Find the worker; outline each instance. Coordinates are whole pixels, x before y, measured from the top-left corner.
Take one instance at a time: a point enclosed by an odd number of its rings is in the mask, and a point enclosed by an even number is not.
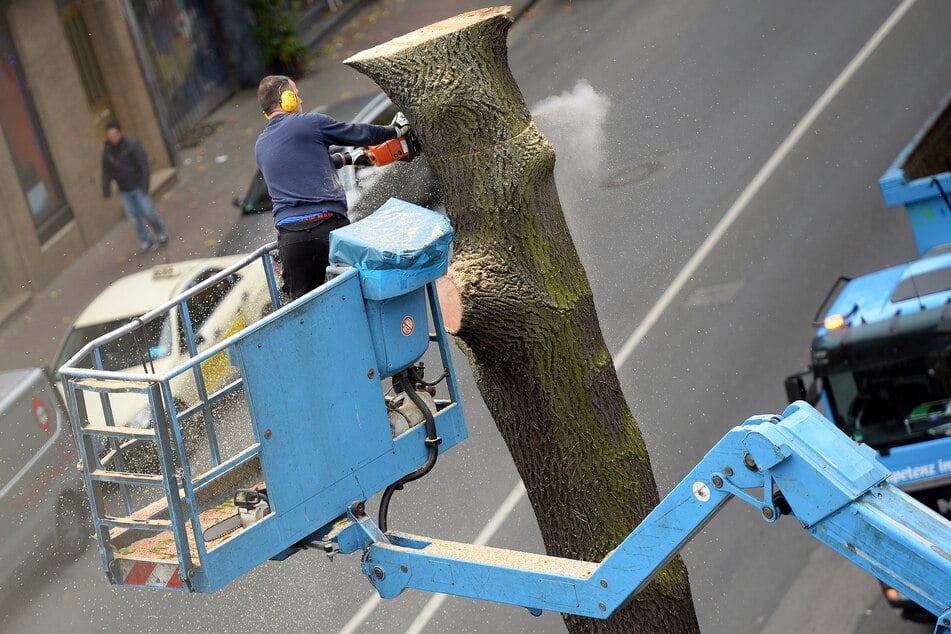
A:
[[[255,158],[266,182],[273,205],[273,219],[278,235],[278,251],[282,262],[284,288],[293,300],[322,284],[325,280],[329,254],[329,232],[349,224],[345,192],[335,172],[346,164],[371,165],[364,149],[338,154],[330,154],[329,146],[371,146],[407,134],[410,128],[404,117],[397,117],[391,126],[340,122],[323,113],[304,113],[297,85],[292,79],[281,75],[268,75],[261,80],[258,90],[259,103],[268,121],[255,144]]]

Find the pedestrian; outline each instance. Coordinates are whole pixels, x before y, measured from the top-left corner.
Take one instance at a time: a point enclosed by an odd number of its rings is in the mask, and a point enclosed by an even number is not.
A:
[[[147,156],[141,143],[135,139],[124,135],[118,122],[113,121],[107,124],[102,159],[102,189],[104,198],[109,198],[111,194],[111,184],[114,179],[117,185],[120,199],[127,216],[134,224],[139,237],[141,251],[146,254],[154,247],[156,239],[160,247],[167,245],[169,239],[165,227],[154,206],[149,193],[150,185],[150,169]]]
[[[261,79],[258,90],[259,103],[268,121],[255,144],[255,158],[266,182],[273,205],[273,219],[278,235],[278,251],[282,262],[284,287],[293,300],[325,282],[329,253],[329,232],[349,224],[347,198],[335,170],[349,164],[372,165],[364,148],[346,153],[330,153],[329,146],[371,146],[407,134],[410,128],[399,114],[390,126],[340,122],[323,113],[304,113],[296,82],[285,76],[271,75]]]

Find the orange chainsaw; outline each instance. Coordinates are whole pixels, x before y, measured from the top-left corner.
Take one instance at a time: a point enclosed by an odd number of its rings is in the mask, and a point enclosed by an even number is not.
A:
[[[408,131],[405,135],[397,137],[380,144],[368,147],[366,152],[368,157],[373,164],[379,167],[398,161],[411,161],[419,152],[419,148],[418,143],[412,131]]]
[[[417,137],[413,132],[406,117],[400,112],[395,116],[391,125],[397,130],[398,136],[380,144],[364,148],[355,148],[350,151],[333,155],[335,167],[339,168],[345,165],[381,167],[399,161],[412,161],[421,151]]]

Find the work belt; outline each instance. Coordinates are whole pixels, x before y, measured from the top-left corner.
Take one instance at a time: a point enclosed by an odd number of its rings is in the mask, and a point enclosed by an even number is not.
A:
[[[327,211],[317,213],[297,216],[293,216],[282,219],[277,224],[278,227],[285,227],[288,225],[312,221],[321,220],[332,217],[335,213]]]

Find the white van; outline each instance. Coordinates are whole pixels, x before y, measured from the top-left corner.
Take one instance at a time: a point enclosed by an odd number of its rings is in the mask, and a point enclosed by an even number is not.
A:
[[[68,419],[58,392],[43,369],[0,370],[0,537],[0,594],[6,595],[28,575],[31,567],[54,560],[64,561],[74,559],[86,549],[91,540],[91,519],[80,475],[76,468],[77,460]]]

